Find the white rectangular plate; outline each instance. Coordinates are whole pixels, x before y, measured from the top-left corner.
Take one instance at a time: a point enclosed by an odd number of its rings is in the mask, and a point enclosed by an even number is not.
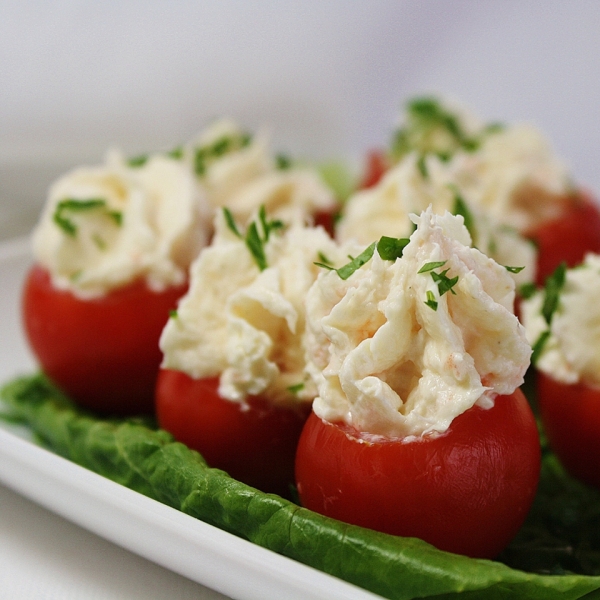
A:
[[[352,585],[245,541],[128,489],[74,464],[34,444],[25,429],[0,422],[0,481],[23,495],[79,525],[135,553],[204,585],[236,599],[306,600],[327,598],[331,600],[367,600],[379,597]],[[24,277],[30,262],[28,240],[21,239],[0,244],[0,382],[4,382],[17,375],[30,373],[37,367],[22,333],[20,311],[20,296]]]

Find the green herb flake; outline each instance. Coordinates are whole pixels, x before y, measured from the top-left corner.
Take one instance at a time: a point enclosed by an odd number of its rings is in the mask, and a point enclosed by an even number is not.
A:
[[[169,318],[174,319],[175,319],[178,317],[178,313],[177,309],[173,309],[169,311]]]
[[[332,267],[333,264],[331,260],[321,251],[319,251],[317,255],[321,264]]]
[[[282,154],[278,154],[275,158],[276,168],[279,170],[286,170],[290,169],[292,165],[292,161],[288,155]]]
[[[140,155],[129,159],[127,161],[128,166],[133,168],[137,168],[141,167],[145,165],[149,159],[149,155],[145,154],[144,155]]]
[[[408,244],[410,240],[407,238],[394,238],[386,236],[382,236],[377,244],[377,249],[378,253],[383,260],[394,261],[402,257],[404,249]]]
[[[544,290],[545,294],[541,312],[548,325],[550,325],[553,317],[558,307],[560,293],[564,285],[566,278],[567,265],[563,261],[556,269],[546,280],[545,286]]]
[[[438,307],[438,303],[435,299],[435,296],[432,291],[428,290],[427,293],[427,299],[424,303],[436,312]]]
[[[182,159],[184,154],[184,150],[183,146],[177,146],[167,153],[167,156],[174,159],[178,160]]]
[[[235,136],[224,136],[207,145],[195,149],[194,162],[195,173],[199,176],[204,176],[210,163],[228,153],[239,150],[245,147],[250,143],[251,137],[247,133]]]
[[[227,207],[223,207],[223,212],[226,223],[228,228],[239,238],[243,237],[238,229],[234,218],[232,213]]]
[[[550,330],[545,330],[547,331],[542,332],[532,347],[531,364],[536,365],[539,358],[551,334]]]
[[[419,274],[428,272],[445,265],[447,261],[438,261],[434,262],[429,262],[424,264],[418,272]]]
[[[537,289],[535,282],[529,282],[521,285],[517,290],[519,295],[525,300],[530,298],[536,293]]]
[[[431,276],[433,280],[437,283],[440,296],[444,295],[448,291],[455,295],[456,293],[453,288],[459,280],[458,275],[453,278],[448,278],[447,275],[449,269],[447,269],[439,274],[434,271],[431,271]]]
[[[301,391],[305,388],[305,384],[303,383],[297,383],[299,384],[292,385],[287,388],[287,392],[288,391],[293,394],[296,394]]]
[[[284,223],[280,220],[274,220],[268,221],[266,214],[266,209],[264,205],[261,205],[259,212],[259,218],[263,233],[263,241],[266,243],[269,239],[272,231],[280,230],[284,228]]]
[[[505,269],[509,272],[515,274],[519,273],[525,269],[525,267],[524,266],[520,267],[509,266],[505,266]]]
[[[65,234],[71,237],[75,237],[77,233],[77,227],[71,219],[71,215],[101,208],[106,210],[106,200],[99,198],[82,199],[67,198],[58,202],[53,216],[53,220]],[[114,211],[107,211],[107,214],[120,226],[122,217],[120,212]]]
[[[351,261],[347,264],[337,270],[338,275],[342,280],[346,280],[357,270],[369,261],[373,256],[377,243],[375,241],[369,246],[359,255],[355,258],[350,257]]]
[[[248,228],[246,235],[245,242],[247,247],[254,258],[256,263],[261,271],[265,270],[267,266],[266,256],[264,250],[263,241],[260,237],[256,223],[252,222]]]
[[[423,154],[418,159],[416,164],[419,171],[423,179],[429,179],[429,173],[427,168],[426,159],[425,155]]]
[[[467,203],[464,199],[457,186],[450,184],[449,187],[454,196],[454,203],[452,211],[453,215],[459,215],[463,217],[464,223],[472,239],[475,241],[476,237],[475,218]]]

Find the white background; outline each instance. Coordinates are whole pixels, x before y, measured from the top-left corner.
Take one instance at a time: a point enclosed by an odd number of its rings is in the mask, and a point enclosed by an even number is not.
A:
[[[597,44],[600,2],[540,0],[268,0],[262,1],[142,0],[93,2],[81,0],[30,1],[0,0],[0,235],[10,219],[21,229],[34,217],[49,181],[69,166],[100,160],[107,147],[116,145],[131,153],[170,147],[191,137],[215,116],[231,115],[251,130],[269,125],[276,149],[314,158],[346,157],[356,161],[370,147],[387,143],[401,104],[415,94],[438,92],[454,96],[489,120],[533,121],[546,132],[580,184],[600,191],[600,125],[597,108],[600,100],[600,55]]]
[[[598,45],[600,3],[595,0],[263,0],[105,0],[101,2],[78,0],[0,0],[0,239],[27,232],[35,220],[49,182],[68,167],[100,160],[107,147],[116,145],[131,153],[174,146],[192,136],[216,116],[231,115],[249,130],[269,125],[276,149],[318,159],[336,157],[357,161],[367,149],[387,143],[401,104],[415,94],[438,92],[459,98],[487,120],[532,121],[546,132],[558,153],[571,168],[575,181],[600,193],[600,53]],[[67,523],[0,486],[0,579],[12,598],[29,598],[28,578],[34,571],[44,599],[76,597],[76,589],[95,589],[94,598],[205,597],[198,587]]]

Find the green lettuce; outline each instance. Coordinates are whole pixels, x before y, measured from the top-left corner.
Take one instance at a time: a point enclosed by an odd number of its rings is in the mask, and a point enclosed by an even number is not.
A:
[[[11,418],[18,418],[28,425],[42,443],[56,453],[121,484],[247,540],[391,599],[404,600],[415,598],[558,599],[600,597],[600,562],[596,556],[600,532],[598,495],[567,478],[551,454],[546,453],[540,491],[530,519],[503,557],[511,566],[498,561],[477,560],[440,551],[420,540],[386,535],[326,518],[275,495],[263,493],[231,478],[222,471],[208,467],[200,455],[174,440],[168,433],[143,420],[101,420],[77,408],[40,374],[10,381],[0,392]],[[567,566],[559,561],[571,549]],[[519,561],[530,562],[519,569]],[[569,566],[584,574],[570,572]]]

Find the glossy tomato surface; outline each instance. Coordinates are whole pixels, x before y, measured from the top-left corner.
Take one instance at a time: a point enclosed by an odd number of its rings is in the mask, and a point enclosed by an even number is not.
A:
[[[575,384],[561,383],[538,371],[537,378],[537,400],[543,425],[551,447],[569,473],[587,484],[600,488],[600,389],[587,386],[581,383]]]
[[[538,285],[543,285],[547,277],[564,261],[570,267],[580,264],[588,252],[600,253],[600,210],[595,202],[590,198],[584,195],[576,195],[564,199],[563,212],[559,217],[548,221],[525,234],[535,242],[538,248],[538,266],[537,281]]]
[[[156,408],[159,425],[168,431],[179,441],[200,452],[209,465],[223,470],[236,479],[264,491],[290,496],[290,487],[294,482],[294,459],[298,440],[309,411],[307,406],[288,408],[277,407],[258,397],[250,397],[247,401],[247,406],[221,398],[218,392],[219,379],[194,379],[180,371],[161,369],[156,388]]]
[[[55,290],[47,271],[35,265],[27,275],[23,295],[23,315],[26,334],[43,371],[79,405],[104,414],[127,415],[153,412],[155,382],[162,357],[158,344],[159,337],[172,309],[176,307],[178,298],[185,292],[187,286],[173,287],[159,294],[149,290],[143,282],[138,281],[93,300],[81,300],[68,291]]]
[[[332,518],[395,535],[420,538],[441,549],[474,557],[493,558],[505,547],[523,523],[535,495],[540,472],[540,448],[535,419],[523,394],[518,389],[513,395],[497,397],[493,408],[485,410],[476,406],[455,418],[447,432],[437,437],[428,436],[415,440],[370,440],[346,426],[323,421],[313,413],[307,422],[299,443],[296,466],[297,486],[302,505]]]

